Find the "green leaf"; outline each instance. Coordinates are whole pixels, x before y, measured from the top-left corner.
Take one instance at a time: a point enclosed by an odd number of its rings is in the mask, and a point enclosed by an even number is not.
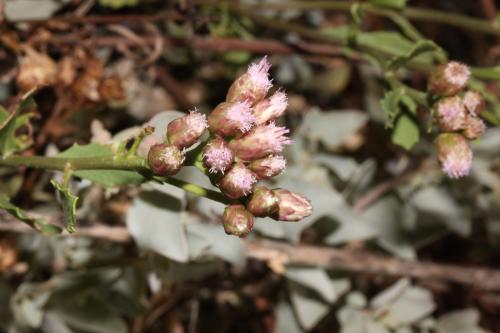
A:
[[[132,184],[136,184],[144,182],[146,179],[140,174],[134,171],[118,170],[82,170],[73,172],[72,175],[81,178],[90,180],[108,187]],[[57,155],[59,157],[74,158],[107,157],[112,157],[114,154],[112,147],[108,145],[103,145],[95,143],[93,143],[86,145],[80,145],[76,144],[65,151]]]
[[[399,104],[401,96],[397,91],[392,90],[385,93],[383,98],[381,101],[381,106],[387,118],[386,127],[394,127],[394,122],[401,110]]]
[[[403,57],[409,54],[413,50],[415,43],[405,37],[400,33],[392,31],[376,31],[374,32],[360,32],[357,36],[357,42],[360,47],[368,48],[372,50],[381,52],[387,55],[397,57]],[[432,56],[429,54],[423,54],[421,53],[412,58],[411,61],[418,64],[424,64],[428,65],[432,64]]]
[[[402,114],[398,119],[396,123],[395,128],[392,134],[392,141],[396,144],[408,150],[409,150],[419,141],[420,135],[418,124],[408,115]]]
[[[39,231],[43,234],[48,236],[58,234],[62,232],[61,228],[55,225],[47,223],[45,221],[31,217],[22,209],[12,204],[9,199],[4,193],[0,193],[0,209],[3,209],[16,218],[21,221],[25,223],[31,227]]]
[[[406,5],[407,0],[370,0],[369,3],[374,5],[378,7],[383,7],[399,9],[403,9]]]
[[[76,205],[79,198],[71,193],[69,187],[64,186],[52,178],[51,183],[59,193],[61,195],[64,217],[64,222],[66,229],[70,234],[76,231]]]
[[[150,250],[169,258],[181,262],[186,262],[189,258],[189,251],[187,238],[185,229],[183,225],[181,211],[181,202],[175,198],[167,195],[158,191],[145,191],[135,198],[132,206],[128,211],[126,220],[129,231],[139,246],[145,249]]]
[[[392,70],[396,70],[403,66],[419,55],[429,52],[432,52],[441,50],[437,44],[432,41],[428,40],[423,40],[416,43],[406,54],[396,57],[390,61],[388,65],[388,69]]]
[[[6,156],[16,152],[24,150],[32,144],[31,136],[27,135],[16,135],[17,131],[24,126],[28,126],[31,119],[35,114],[31,112],[24,114],[20,114],[26,109],[34,105],[34,101],[31,96],[32,92],[25,94],[13,112],[9,113],[2,107],[0,107],[0,155]]]

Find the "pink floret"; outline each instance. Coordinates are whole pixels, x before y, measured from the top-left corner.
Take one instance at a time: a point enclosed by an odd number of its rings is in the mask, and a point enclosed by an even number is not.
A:
[[[283,150],[283,146],[293,143],[293,141],[285,135],[289,133],[289,129],[285,127],[281,127],[277,126],[273,123],[270,124],[262,126],[260,129],[261,133],[265,139],[264,139],[267,143],[270,150],[274,153],[278,153]]]
[[[232,171],[232,182],[234,186],[240,189],[246,195],[250,193],[254,185],[257,181],[256,176],[248,169],[244,167],[240,167],[236,166]]]
[[[232,162],[233,158],[233,153],[228,147],[211,145],[209,144],[203,155],[204,159],[206,163],[209,167],[209,172],[214,173],[219,172],[224,173],[224,172]]]
[[[251,129],[255,122],[255,118],[252,112],[250,103],[246,101],[242,102],[237,102],[230,106],[227,111],[227,120],[231,122],[236,124],[239,130],[244,133]]]
[[[270,81],[268,73],[271,65],[268,61],[265,55],[258,63],[254,63],[250,65],[247,71],[249,77],[252,83],[256,86],[262,89],[269,90],[272,86],[271,79]]]
[[[208,126],[206,115],[200,113],[195,109],[188,114],[186,118],[186,121],[189,128],[197,132],[203,132]]]
[[[270,156],[270,157],[263,159],[261,165],[267,170],[267,174],[266,176],[270,177],[274,174],[279,174],[285,170],[286,166],[286,159],[282,156]]]

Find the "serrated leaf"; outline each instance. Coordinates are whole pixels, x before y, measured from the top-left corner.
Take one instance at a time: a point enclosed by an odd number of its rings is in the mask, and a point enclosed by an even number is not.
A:
[[[71,175],[90,180],[108,187],[132,184],[138,184],[146,180],[142,175],[134,171],[118,170],[82,170],[78,171],[74,171]],[[59,157],[73,158],[112,157],[114,153],[113,152],[112,146],[93,143],[86,145],[80,145],[76,144],[65,151],[57,155]]]
[[[406,5],[407,0],[370,0],[369,3],[379,7],[383,7],[399,9],[403,9]]]
[[[418,142],[420,137],[420,133],[418,125],[409,115],[403,114],[397,119],[394,130],[392,134],[392,141],[396,144],[408,150],[409,150]]]
[[[18,207],[12,204],[9,199],[4,193],[0,193],[0,209],[3,209],[13,216],[19,220],[24,222],[31,227],[35,229],[48,236],[58,234],[62,232],[61,228],[55,225],[47,223],[40,219],[36,219],[29,216],[25,211]]]
[[[61,196],[64,218],[64,223],[66,230],[70,233],[76,232],[76,208],[78,197],[72,194],[67,186],[66,187],[56,181],[52,178],[51,183],[55,188]]]

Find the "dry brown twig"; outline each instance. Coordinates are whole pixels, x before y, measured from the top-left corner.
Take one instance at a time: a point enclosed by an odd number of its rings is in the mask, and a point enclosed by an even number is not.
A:
[[[392,257],[372,254],[367,251],[332,248],[319,246],[288,244],[283,242],[267,240],[245,240],[247,258],[265,261],[271,265],[277,262],[283,265],[288,264],[294,264],[310,266],[316,266],[364,274],[368,274],[399,277],[404,276],[419,279],[445,281],[474,287],[479,290],[500,290],[500,270],[480,267],[470,267],[415,261],[408,261]],[[75,235],[64,234],[61,236],[70,237],[89,237],[123,243],[131,241],[131,236],[126,227],[99,225],[87,227],[80,227]],[[5,213],[0,213],[0,231],[22,233],[35,231],[19,222]]]

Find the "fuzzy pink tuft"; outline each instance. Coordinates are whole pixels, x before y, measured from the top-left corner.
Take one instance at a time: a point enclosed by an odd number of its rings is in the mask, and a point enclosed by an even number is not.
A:
[[[246,101],[242,102],[237,102],[230,106],[227,111],[227,120],[231,122],[236,124],[239,130],[244,133],[250,130],[255,122],[255,118],[252,112],[250,103]]]
[[[466,65],[456,61],[452,61],[447,64],[444,70],[444,76],[447,81],[455,85],[460,86],[465,86],[470,77],[470,69]]]
[[[455,131],[463,127],[465,120],[466,113],[464,105],[461,98],[457,96],[452,97],[448,97],[441,100],[437,103],[437,108],[438,124],[441,129],[445,131]]]
[[[285,169],[286,167],[286,160],[283,156],[277,155],[279,156],[270,156],[261,161],[261,165],[266,171],[266,175],[267,177],[271,177],[274,175],[278,175],[282,173]]]
[[[186,117],[186,122],[188,126],[192,131],[202,133],[206,128],[207,130],[208,126],[206,115],[199,113],[196,108],[195,110],[191,111],[190,112]]]
[[[209,172],[212,173],[220,172],[223,173],[231,164],[233,160],[233,154],[229,147],[213,144],[208,144],[203,154],[204,161],[209,168]]]
[[[286,111],[288,104],[287,97],[285,93],[281,91],[276,91],[271,97],[260,102],[254,107],[254,113],[256,120],[256,125],[261,125],[267,122],[275,119],[281,116]]]
[[[460,178],[468,175],[470,171],[471,167],[472,159],[472,153],[470,157],[459,159],[453,158],[451,157],[442,162],[442,170],[451,178]]]
[[[268,73],[271,66],[267,59],[267,56],[264,56],[258,63],[254,63],[249,66],[247,73],[253,85],[267,91],[272,87],[272,84]]]
[[[471,115],[476,116],[479,114],[482,108],[482,105],[484,101],[482,95],[479,93],[475,91],[468,91],[464,94],[463,101],[463,102],[467,110]]]
[[[269,148],[272,153],[280,153],[283,149],[284,145],[288,145],[294,142],[285,135],[289,133],[289,129],[285,127],[281,127],[277,126],[273,123],[262,126],[255,131],[260,133],[268,144]]]
[[[242,164],[237,164],[233,166],[233,167],[226,176],[229,179],[232,186],[245,195],[251,193],[253,187],[257,181],[256,175]]]

